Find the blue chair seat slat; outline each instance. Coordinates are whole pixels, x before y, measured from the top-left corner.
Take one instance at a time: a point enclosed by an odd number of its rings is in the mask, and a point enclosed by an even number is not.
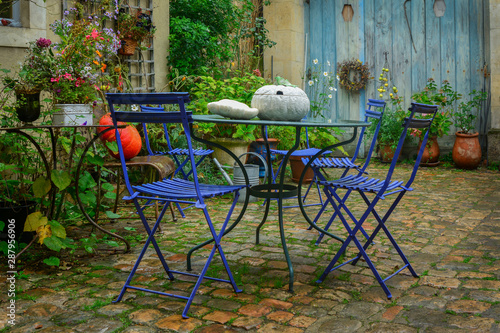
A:
[[[292,156],[312,156],[319,152],[322,149],[314,148],[306,148],[308,149],[303,149],[294,151],[291,155]],[[273,153],[281,155],[286,155],[288,152],[288,150],[277,150],[271,149],[271,153]],[[330,151],[325,151],[324,154],[328,154],[332,152]]]
[[[185,155],[185,156],[189,155],[189,150],[184,148],[176,148],[174,149],[169,151],[168,153],[174,155]],[[213,150],[207,149],[203,149],[199,148],[197,149],[193,149],[193,153],[196,157],[197,156],[207,155],[213,152]]]
[[[353,163],[349,158],[345,157],[343,158],[318,158],[310,165],[314,168],[351,168],[358,169],[361,167],[360,166]],[[302,163],[306,164],[310,161],[309,160],[308,158],[304,158]]]
[[[157,195],[169,198],[196,198],[197,196],[194,183],[180,179],[167,179],[159,181],[135,186],[133,188],[142,193],[146,193],[152,195]],[[228,186],[204,184],[199,184],[201,194],[204,198],[211,197],[218,195],[228,194],[239,190],[245,187],[245,185],[232,186]]]

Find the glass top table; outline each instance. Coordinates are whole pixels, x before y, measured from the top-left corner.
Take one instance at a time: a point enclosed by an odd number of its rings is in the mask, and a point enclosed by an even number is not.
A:
[[[311,157],[311,161],[325,152],[334,148],[345,145],[354,141],[357,135],[358,128],[367,127],[372,123],[361,121],[352,120],[318,121],[307,120],[295,121],[285,121],[263,120],[256,118],[247,120],[241,119],[233,119],[225,118],[219,115],[193,115],[192,117],[194,122],[222,124],[233,124],[254,125],[261,126],[262,136],[264,138],[267,156],[266,160],[268,165],[268,170],[271,170],[271,154],[269,145],[265,131],[265,126],[287,126],[295,128],[295,141],[293,146],[284,157],[283,166],[287,163],[291,154],[299,147],[300,141],[300,135],[302,127],[315,128],[321,127],[326,128],[336,128],[353,129],[352,135],[347,139],[339,142],[335,144],[324,147],[313,156]],[[271,199],[277,199],[278,205],[278,219],[281,241],[283,248],[289,271],[289,291],[293,292],[294,273],[286,243],[283,218],[283,199],[297,196],[301,210],[304,213],[301,200],[300,190],[309,164],[304,169],[300,178],[298,185],[285,184],[285,168],[281,168],[277,183],[272,182],[272,177],[268,177],[267,184],[255,185],[249,188],[250,195],[266,199],[266,206],[263,218],[256,231],[256,244],[259,244],[259,231],[267,219],[269,212]],[[195,136],[191,130],[193,139],[209,146],[220,148],[232,155],[228,150],[218,144]],[[192,248],[188,253],[188,267],[189,269],[191,255],[195,251],[214,240],[210,240]],[[225,234],[229,232],[234,228],[235,223],[226,230]],[[242,209],[246,208],[247,203],[246,201]]]
[[[280,126],[303,127],[320,127],[343,128],[357,128],[370,126],[371,123],[362,121],[352,120],[338,120],[332,121],[324,120],[320,121],[316,120],[308,120],[304,119],[300,121],[264,120],[257,118],[247,120],[245,119],[232,119],[223,117],[219,115],[193,115],[192,117],[195,122],[215,123],[238,124],[250,125],[250,124],[262,126]]]

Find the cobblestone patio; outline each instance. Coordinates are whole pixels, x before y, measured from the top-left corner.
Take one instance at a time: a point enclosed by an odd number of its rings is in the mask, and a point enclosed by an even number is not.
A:
[[[145,239],[134,245],[131,253],[108,254],[102,250],[97,256],[78,258],[78,262],[63,263],[62,268],[37,270],[25,266],[24,272],[29,277],[17,280],[16,325],[10,326],[6,315],[0,315],[0,330],[13,332],[232,332],[500,332],[500,173],[486,170],[471,172],[440,168],[421,168],[414,183],[415,191],[406,195],[388,222],[389,229],[402,247],[420,277],[414,279],[406,270],[387,282],[394,297],[389,301],[363,261],[354,266],[347,265],[329,275],[322,284],[314,283],[340,246],[338,242],[326,238],[319,246],[313,245],[318,233],[309,231],[298,208],[287,209],[284,216],[289,247],[295,272],[295,294],[288,293],[288,271],[280,243],[276,214],[271,214],[262,232],[260,245],[255,245],[255,229],[262,215],[263,207],[256,203],[250,204],[244,219],[223,241],[224,249],[236,279],[243,292],[236,295],[227,283],[205,282],[189,312],[190,319],[181,319],[184,302],[175,299],[129,290],[120,303],[110,303],[117,296]],[[186,250],[208,237],[200,212],[190,209],[186,219],[180,219],[174,224],[168,215],[157,238],[172,269],[185,270]],[[193,279],[182,277],[170,283],[153,250],[149,250],[134,280],[134,284],[186,295],[193,285]],[[388,275],[402,264],[386,237],[379,237],[369,251],[382,275]],[[214,221],[220,221],[229,201],[210,204]],[[194,270],[198,272],[209,251],[206,247],[194,255]],[[353,212],[362,213],[364,204],[353,195],[349,203],[356,206]],[[221,262],[217,259],[210,272],[224,278]],[[9,301],[6,291],[0,295],[1,314],[5,311]],[[371,169],[371,175],[383,174],[385,166],[379,165]],[[141,229],[137,221],[121,221],[121,225]],[[339,224],[333,224],[335,233],[346,236]],[[400,173],[408,172],[408,167],[400,166],[395,177]],[[371,220],[366,230],[372,230],[376,223]],[[4,278],[0,290],[7,290]],[[348,255],[356,254],[351,246]],[[118,226],[108,224],[110,229]]]

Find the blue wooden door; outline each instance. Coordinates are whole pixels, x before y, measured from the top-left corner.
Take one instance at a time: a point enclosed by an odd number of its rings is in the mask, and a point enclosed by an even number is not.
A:
[[[397,86],[400,96],[404,96],[404,105],[409,106],[412,94],[423,89],[429,78],[435,79],[439,86],[443,80],[448,80],[454,89],[465,95],[474,89],[482,89],[484,82],[483,67],[489,61],[485,57],[485,33],[488,5],[487,0],[446,0],[446,10],[444,16],[437,18],[433,10],[434,0],[414,0],[410,1],[398,0],[310,0],[306,8],[306,26],[307,52],[306,67],[311,68],[313,59],[318,59],[319,64],[336,63],[350,59],[359,59],[369,65],[372,77],[378,78],[383,66],[389,67],[389,84]],[[349,93],[340,87],[332,96],[329,110],[324,112],[325,117],[335,119],[360,119],[367,98],[378,98],[377,80],[370,80],[366,88],[358,93]],[[342,11],[347,3],[351,5],[354,14],[350,22],[343,20]]]

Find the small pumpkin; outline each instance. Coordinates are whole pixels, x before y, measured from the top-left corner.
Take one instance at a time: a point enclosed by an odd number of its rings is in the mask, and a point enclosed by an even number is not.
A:
[[[306,116],[310,109],[310,103],[309,99],[304,91],[298,87],[281,85],[267,85],[260,88],[255,92],[251,102],[251,107],[259,110],[258,117],[265,120],[290,121],[299,121],[305,116]]]
[[[140,151],[142,147],[142,142],[140,134],[134,126],[129,125],[124,128],[119,128],[118,130],[120,134],[121,141],[123,149],[125,160],[129,160],[137,155]],[[101,139],[104,143],[116,141],[115,130],[111,130],[101,135]],[[113,125],[113,122],[109,113],[100,118],[99,125]],[[110,155],[119,160],[119,152],[114,152],[106,146],[110,154]],[[98,127],[98,133],[100,133],[110,127]],[[118,122],[118,125],[126,125],[122,122]]]

